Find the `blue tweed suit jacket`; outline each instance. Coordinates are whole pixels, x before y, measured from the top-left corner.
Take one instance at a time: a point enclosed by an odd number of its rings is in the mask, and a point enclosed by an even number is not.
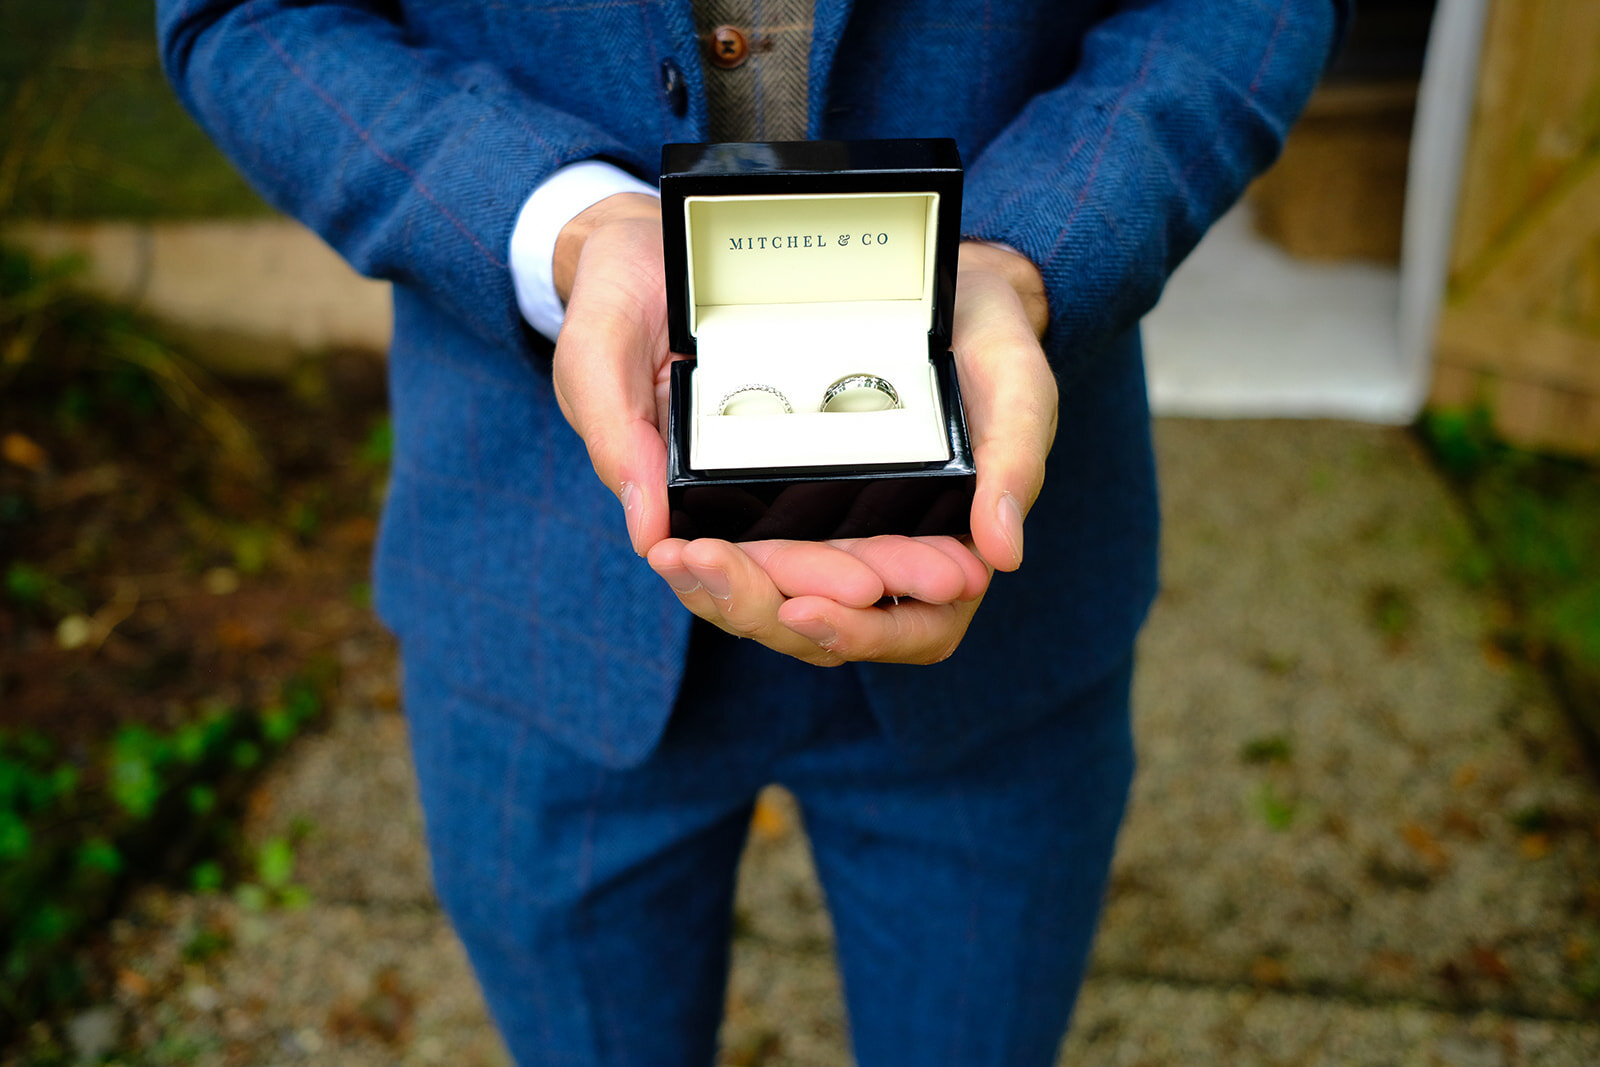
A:
[[[504,708],[611,766],[643,760],[660,735],[677,693],[691,620],[664,584],[630,551],[618,502],[597,480],[552,397],[549,344],[520,320],[507,264],[508,238],[520,204],[549,173],[568,162],[602,157],[653,181],[662,142],[706,139],[704,78],[689,0],[496,3],[470,0],[158,0],[164,65],[186,107],[272,202],[312,227],[363,273],[394,281],[395,333],[390,365],[396,452],[376,562],[377,604],[408,658],[477,700]],[[1052,312],[1046,345],[1062,384],[1060,427],[1042,496],[1028,519],[1028,561],[1017,575],[999,575],[957,655],[935,667],[855,666],[884,729],[914,758],[933,761],[1046,715],[1125,658],[1156,589],[1157,513],[1137,319],[1154,304],[1170,271],[1276,153],[1340,34],[1340,0],[816,0],[808,128],[815,138],[953,136],[967,165],[964,234],[1011,244],[1041,266]]]

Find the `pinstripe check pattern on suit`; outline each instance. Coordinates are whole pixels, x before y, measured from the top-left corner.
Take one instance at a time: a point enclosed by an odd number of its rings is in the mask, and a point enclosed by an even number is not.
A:
[[[598,157],[651,177],[662,141],[707,139],[709,120],[700,42],[689,0],[493,3],[470,0],[158,0],[164,62],[185,105],[271,201],[309,224],[363,272],[395,281],[395,339],[391,356],[396,455],[376,566],[377,602],[411,662],[436,664],[456,685],[601,761],[636,764],[657,742],[678,688],[690,624],[668,589],[629,552],[616,498],[591,475],[583,446],[561,418],[550,386],[549,347],[521,322],[504,256],[516,212],[540,180],[565,163]],[[884,728],[908,754],[933,762],[1044,717],[1123,660],[1155,590],[1156,509],[1145,397],[1135,327],[1178,262],[1276,152],[1329,50],[1340,0],[816,0],[807,73],[807,130],[822,137],[953,136],[968,166],[963,231],[1017,247],[1042,269],[1051,308],[1046,347],[1062,381],[1061,422],[1042,494],[1029,517],[1026,571],[997,579],[957,655],[934,668],[854,667]],[[663,69],[683,70],[687,107],[663,90]]]

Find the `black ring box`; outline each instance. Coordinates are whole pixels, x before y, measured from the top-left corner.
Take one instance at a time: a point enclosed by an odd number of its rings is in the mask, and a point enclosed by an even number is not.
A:
[[[686,357],[670,367],[668,486],[673,536],[736,540],[853,538],[881,534],[966,535],[976,477],[951,344],[963,169],[952,139],[897,140],[694,144],[668,144],[663,147],[660,187],[671,349]],[[873,344],[850,356],[852,328],[828,334],[830,312],[854,315],[897,307],[887,326],[875,317],[865,331],[893,330],[894,349],[919,362],[925,334],[928,384],[922,414],[898,411],[876,429],[909,426],[923,455],[909,459],[894,454],[900,443],[893,432],[865,438],[883,457],[855,462],[836,454],[812,456],[806,450],[848,449],[854,430],[870,424],[820,421],[872,419],[875,414],[767,417],[770,421],[719,424],[744,436],[745,448],[724,446],[724,462],[695,467],[697,333],[754,284],[771,277],[792,279],[795,292],[761,293],[758,306],[734,311],[752,339],[763,337],[763,308],[777,316],[771,329],[780,337],[800,327],[824,332],[806,343],[852,372],[875,373]],[[745,217],[774,208],[801,211],[806,243],[780,225],[733,237],[706,221]],[[876,302],[878,286],[910,284],[912,299]],[[856,225],[877,207],[890,209],[893,224]],[[724,388],[751,384],[723,365]],[[766,444],[797,453],[774,462]],[[702,247],[701,266],[690,263],[694,248]],[[872,266],[880,261],[897,264],[899,272]],[[720,357],[737,363],[738,350]]]

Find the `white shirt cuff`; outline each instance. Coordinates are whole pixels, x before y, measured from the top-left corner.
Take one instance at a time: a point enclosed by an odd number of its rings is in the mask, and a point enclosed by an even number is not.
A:
[[[553,276],[553,260],[557,238],[567,222],[594,204],[617,193],[642,193],[658,197],[658,190],[616,167],[597,160],[585,160],[560,167],[533,191],[519,213],[510,238],[509,265],[519,309],[531,327],[554,341],[564,320],[565,308],[557,294]]]

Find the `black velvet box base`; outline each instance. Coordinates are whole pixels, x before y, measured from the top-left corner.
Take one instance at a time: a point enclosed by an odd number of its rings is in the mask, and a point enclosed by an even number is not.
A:
[[[976,474],[951,344],[962,174],[954,142],[935,140],[665,145],[660,179],[671,350],[692,357],[671,367],[668,438],[668,483],[672,535],[686,538],[825,540],[887,534],[966,535]],[[709,397],[769,379],[792,380],[807,368],[786,364],[780,340],[797,329],[822,333],[820,343],[795,348],[797,361],[816,357],[825,378],[837,371],[877,374],[872,360],[885,348],[899,353],[897,406],[917,411],[817,413],[815,387],[794,388],[797,414],[750,417],[710,411]],[[715,335],[721,375],[696,391]],[[714,458],[696,465],[696,433]],[[853,459],[849,451],[858,437],[865,459]]]

